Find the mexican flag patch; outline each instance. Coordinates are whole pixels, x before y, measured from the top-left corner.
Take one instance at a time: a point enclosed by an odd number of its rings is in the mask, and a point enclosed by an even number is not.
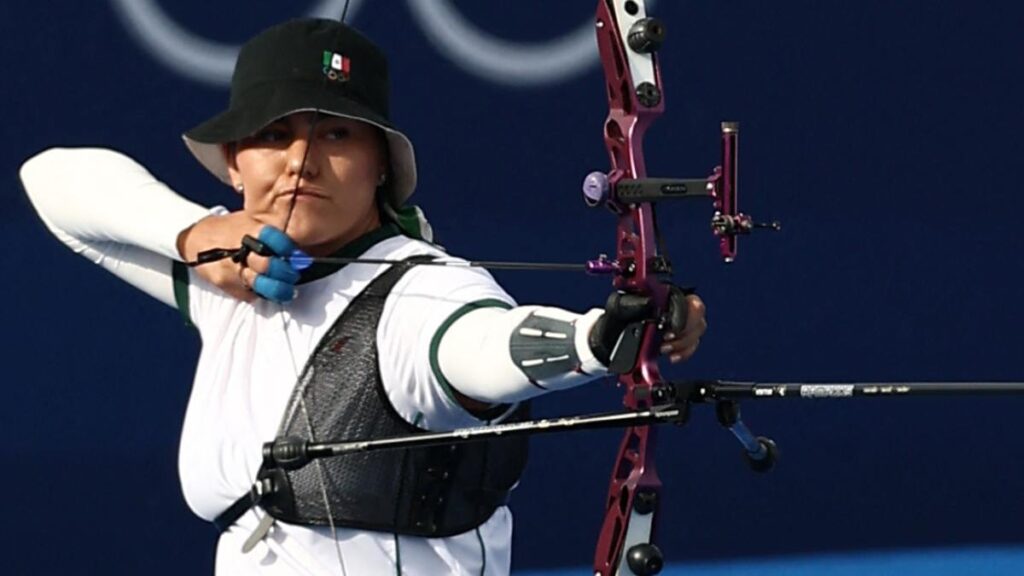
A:
[[[322,63],[324,75],[331,81],[347,81],[349,78],[351,62],[349,58],[339,53],[324,50]]]

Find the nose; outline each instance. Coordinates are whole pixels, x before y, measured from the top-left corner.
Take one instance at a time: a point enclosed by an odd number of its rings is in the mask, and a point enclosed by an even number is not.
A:
[[[315,152],[308,138],[304,135],[294,139],[288,148],[287,165],[288,176],[297,176],[302,179],[314,179],[319,173],[319,167]]]

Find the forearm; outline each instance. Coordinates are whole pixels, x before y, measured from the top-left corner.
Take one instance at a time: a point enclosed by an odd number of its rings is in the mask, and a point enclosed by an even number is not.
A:
[[[488,403],[506,403],[522,401],[551,391],[563,390],[583,384],[606,374],[606,368],[592,356],[587,337],[594,323],[604,311],[594,310],[582,316],[556,308],[533,306],[522,306],[513,309],[483,308],[462,316],[450,326],[441,339],[437,353],[438,365],[443,375],[455,390],[473,400]]]
[[[20,175],[28,196],[44,222],[59,238],[63,235],[91,242],[125,244],[137,246],[171,259],[180,259],[176,244],[180,232],[209,213],[207,209],[176,194],[131,158],[111,150],[92,148],[70,149],[55,148],[43,152],[28,160],[22,167]]]
[[[50,149],[28,160],[21,168],[20,176],[30,201],[49,230],[70,249],[166,303],[173,304],[173,287],[171,279],[171,262],[180,259],[176,245],[180,232],[208,214],[208,210],[177,195],[131,158],[111,150],[84,148],[80,149]]]

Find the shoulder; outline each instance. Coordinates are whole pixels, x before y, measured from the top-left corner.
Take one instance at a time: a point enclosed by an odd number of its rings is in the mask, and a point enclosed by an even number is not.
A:
[[[369,248],[364,254],[365,257],[372,258],[404,259],[409,257],[423,255],[430,255],[438,257],[447,257],[446,251],[439,246],[420,240],[411,238],[406,236],[398,235],[386,239]]]
[[[473,266],[466,260],[450,254],[441,247],[418,240],[403,237],[390,239],[377,246],[388,251],[387,259],[403,260],[417,256],[432,256],[436,264],[414,266],[405,274],[392,293],[405,297],[439,297],[464,302],[486,299],[498,299],[514,305],[513,300],[486,269]]]

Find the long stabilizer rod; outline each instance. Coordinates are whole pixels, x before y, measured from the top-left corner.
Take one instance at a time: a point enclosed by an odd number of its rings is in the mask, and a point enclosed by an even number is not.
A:
[[[1024,393],[1024,382],[877,382],[847,383],[821,382],[781,383],[722,381],[715,380],[674,383],[674,387],[681,391],[688,389],[694,394],[690,401],[712,401],[722,399],[835,399],[857,397],[932,396],[957,395],[999,395]]]

